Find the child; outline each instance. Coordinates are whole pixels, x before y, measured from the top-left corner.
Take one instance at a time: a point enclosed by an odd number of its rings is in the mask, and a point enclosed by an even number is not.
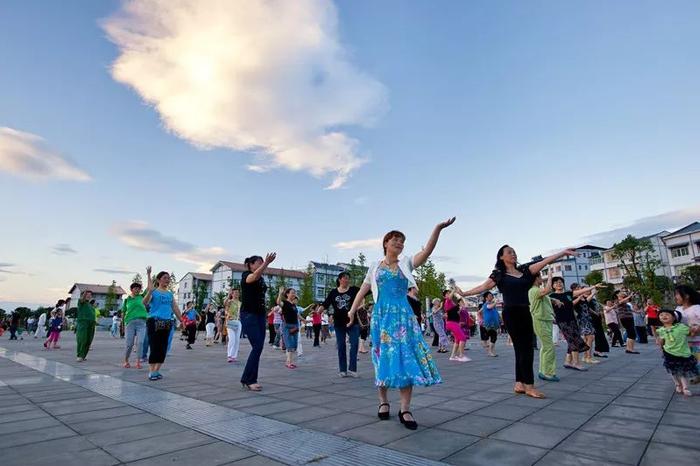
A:
[[[657,342],[663,348],[664,366],[672,376],[676,386],[676,392],[689,396],[693,396],[688,387],[688,379],[698,375],[697,361],[691,354],[688,343],[688,336],[700,334],[700,327],[696,326],[690,328],[681,322],[682,316],[680,312],[663,308],[657,313],[663,327],[657,328]]]
[[[60,310],[52,310],[50,316],[51,314],[49,333],[47,340],[44,343],[44,347],[48,350],[51,346],[55,349],[60,349],[57,343],[60,336],[60,333],[63,322],[62,314]]]

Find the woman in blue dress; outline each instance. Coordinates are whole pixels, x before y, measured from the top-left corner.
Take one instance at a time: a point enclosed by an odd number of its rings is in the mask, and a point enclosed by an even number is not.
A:
[[[379,400],[378,417],[382,420],[389,420],[388,388],[396,388],[400,390],[401,406],[399,412],[399,419],[406,428],[413,430],[417,429],[417,424],[410,411],[412,389],[414,385],[427,386],[440,383],[441,379],[407,297],[407,292],[410,287],[417,287],[412,271],[426,262],[436,245],[442,230],[454,223],[455,217],[436,225],[424,249],[412,257],[398,258],[404,247],[405,235],[398,231],[392,231],[386,234],[383,240],[384,258],[371,266],[348,315],[349,321],[348,326],[352,325],[358,308],[361,306],[367,293],[371,291],[375,300],[370,329],[370,336],[372,343],[372,360],[375,370],[375,384],[378,388]]]

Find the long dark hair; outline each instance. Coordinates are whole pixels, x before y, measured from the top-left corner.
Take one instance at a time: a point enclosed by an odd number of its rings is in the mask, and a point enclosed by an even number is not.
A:
[[[254,255],[249,257],[244,260],[244,264],[249,272],[250,270],[251,272],[250,266],[251,268],[251,265],[259,260],[263,260],[262,256]]]
[[[688,299],[690,305],[695,305],[700,304],[700,294],[698,291],[687,285],[678,285],[674,287],[674,292],[680,295],[684,299]]]

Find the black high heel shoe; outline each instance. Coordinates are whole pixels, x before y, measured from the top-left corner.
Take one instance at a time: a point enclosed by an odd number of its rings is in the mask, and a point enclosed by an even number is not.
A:
[[[380,420],[388,420],[390,417],[390,409],[385,412],[381,412],[382,405],[383,406],[385,406],[390,407],[389,403],[381,403],[379,406],[377,415]]]
[[[416,430],[418,426],[417,422],[414,420],[405,420],[404,416],[407,414],[411,415],[413,417],[412,413],[409,411],[404,411],[406,412],[399,411],[398,415],[401,423],[408,429],[411,430]]]

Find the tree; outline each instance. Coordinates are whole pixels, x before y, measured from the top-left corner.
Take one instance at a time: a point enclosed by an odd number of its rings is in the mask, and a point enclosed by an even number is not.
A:
[[[311,263],[309,263],[306,270],[305,275],[302,281],[299,300],[300,302],[300,306],[305,307],[313,303],[314,299],[314,292],[313,275],[314,271],[313,267]]]
[[[667,289],[658,288],[662,283],[657,279],[656,270],[661,266],[661,262],[654,254],[654,247],[649,239],[639,239],[629,234],[625,239],[613,245],[613,257],[620,261],[624,273],[623,284],[634,293],[638,294],[643,301],[651,297],[656,302],[662,302]]]
[[[599,288],[596,294],[596,298],[598,302],[603,304],[607,301],[612,299],[613,294],[615,290],[613,285],[609,283],[604,282],[603,275],[601,271],[591,271],[584,279],[584,281],[587,285],[591,286],[599,284],[605,285],[601,288]]]
[[[591,286],[595,285],[604,281],[603,273],[600,271],[592,271],[584,278],[584,282],[588,285]]]
[[[140,273],[138,273],[133,277],[132,282],[133,283],[137,283],[143,285],[143,281],[142,277]]]
[[[700,290],[700,265],[692,265],[684,268],[680,276],[680,282],[687,285],[691,286],[693,289]]]
[[[116,308],[117,297],[116,292],[116,281],[113,280],[111,285],[109,286],[106,297],[104,309],[102,311],[102,316],[107,316],[112,315],[112,313]]]
[[[218,291],[220,292],[215,293],[212,297],[211,303],[217,308],[222,308],[224,307],[224,303],[227,297],[227,293],[223,291]]]
[[[353,258],[350,263],[350,265],[347,270],[350,275],[350,279],[351,285],[356,286],[360,286],[364,279],[367,272],[366,261],[366,257],[361,251],[357,258]]]
[[[284,274],[284,269],[282,269],[281,274],[277,276],[275,280],[270,279],[270,283],[268,286],[268,298],[270,307],[274,307],[278,296],[279,288],[284,288],[285,289],[289,287],[288,282]]]
[[[175,293],[176,289],[175,290],[177,283],[176,277],[173,271],[170,274],[170,283],[168,287],[168,290],[173,293]]]
[[[202,310],[208,293],[208,290],[206,282],[200,281],[194,291],[194,302],[196,311],[199,312]]]
[[[442,293],[446,288],[446,278],[444,273],[438,272],[434,264],[430,259],[424,265],[415,270],[416,278],[416,283],[419,289],[419,297],[422,302],[427,298],[430,299],[442,297]]]

